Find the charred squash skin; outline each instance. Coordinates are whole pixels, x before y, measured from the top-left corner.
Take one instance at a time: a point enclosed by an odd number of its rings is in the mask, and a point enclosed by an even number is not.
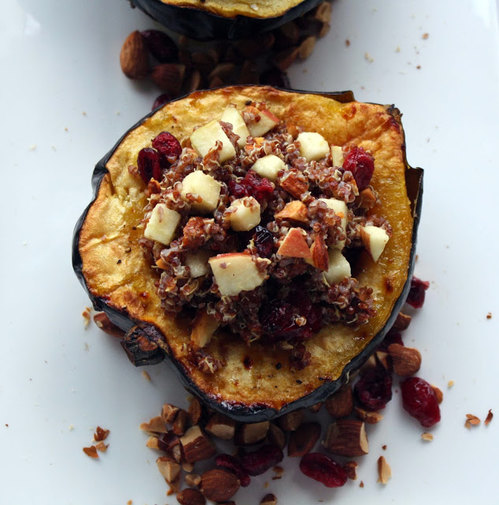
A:
[[[274,0],[237,2],[230,0],[207,0],[203,2],[196,0],[132,0],[132,4],[140,9],[166,27],[176,32],[198,40],[228,39],[232,40],[253,37],[259,34],[276,28],[304,14],[319,4],[323,0]],[[256,4],[260,4],[258,9],[251,8]]]
[[[391,327],[408,294],[414,263],[417,232],[422,200],[422,169],[409,167],[406,160],[404,135],[398,110],[394,107],[356,102],[350,92],[325,94],[284,91],[269,87],[230,87],[198,92],[168,104],[147,116],[129,130],[95,168],[92,180],[95,196],[76,224],[73,242],[73,267],[96,309],[104,311],[116,325],[128,332],[122,344],[135,365],[157,363],[167,356],[175,367],[184,386],[212,408],[240,421],[255,422],[272,418],[323,401],[336,390],[363,364]],[[138,151],[163,130],[171,131],[180,140],[188,137],[194,128],[221,114],[224,108],[232,103],[241,107],[250,100],[266,103],[269,110],[289,124],[320,132],[330,143],[362,146],[373,154],[376,168],[372,181],[381,201],[372,211],[387,218],[394,230],[380,261],[373,263],[366,253],[361,255],[355,268],[359,282],[374,289],[376,314],[367,324],[357,329],[339,325],[324,328],[305,344],[312,355],[312,364],[299,372],[288,369],[286,355],[257,343],[248,346],[222,333],[216,334],[207,347],[208,353],[227,364],[214,374],[203,373],[189,361],[185,348],[190,338],[189,322],[171,319],[161,308],[154,284],[156,278],[138,243],[143,231],[137,227],[145,201],[143,183],[129,173],[128,166],[135,164]]]

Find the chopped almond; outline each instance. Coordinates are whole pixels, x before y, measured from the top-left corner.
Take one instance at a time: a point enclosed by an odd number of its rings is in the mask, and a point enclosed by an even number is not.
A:
[[[277,252],[279,255],[288,257],[301,258],[311,260],[312,256],[311,252],[306,240],[306,233],[300,228],[291,228],[283,240]]]
[[[283,209],[274,216],[276,220],[280,220],[287,219],[303,223],[308,223],[307,208],[304,203],[298,200],[293,200],[285,205]]]

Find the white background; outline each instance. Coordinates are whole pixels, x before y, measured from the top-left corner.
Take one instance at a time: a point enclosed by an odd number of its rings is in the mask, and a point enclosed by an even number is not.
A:
[[[90,179],[93,166],[127,128],[149,111],[157,90],[128,81],[119,69],[119,50],[130,31],[154,26],[152,21],[125,1],[3,0],[0,30],[1,169],[2,173],[0,276],[1,315],[0,416],[0,504],[74,504],[119,505],[133,499],[133,505],[174,504],[154,464],[156,455],[144,446],[146,436],[138,430],[139,423],[158,413],[164,400],[184,405],[187,397],[166,365],[148,368],[152,383],[128,362],[118,343],[92,326],[85,330],[81,313],[89,303],[71,268],[71,240],[74,224],[91,197]],[[433,430],[434,442],[421,441],[421,427],[402,412],[398,391],[387,408],[383,422],[369,429],[371,453],[360,462],[359,480],[332,491],[300,475],[296,461],[287,462],[284,479],[272,482],[270,471],[236,496],[239,505],[257,504],[265,492],[275,492],[280,504],[337,503],[401,504],[440,503],[498,504],[499,456],[499,331],[498,259],[499,171],[499,50],[498,5],[492,0],[334,0],[331,32],[319,41],[311,58],[289,71],[293,87],[314,90],[353,89],[358,100],[396,104],[404,114],[409,163],[425,168],[425,189],[416,274],[432,282],[424,309],[417,314],[407,334],[406,343],[420,348],[424,360],[420,375],[443,389],[442,422]],[[111,430],[109,451],[96,462],[85,456],[81,448],[90,443],[97,424]],[[376,459],[383,453],[392,468],[393,478],[385,487],[377,483]],[[483,420],[489,408],[497,414],[490,426],[464,429],[465,414],[473,412]]]

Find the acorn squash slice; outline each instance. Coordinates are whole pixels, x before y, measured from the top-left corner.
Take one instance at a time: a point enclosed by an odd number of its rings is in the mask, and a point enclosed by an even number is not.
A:
[[[249,38],[278,27],[304,14],[319,4],[323,0],[244,0],[240,1],[228,0],[207,0],[203,1],[195,0],[132,0],[132,3],[164,26],[176,32],[198,40],[235,39]]]
[[[169,103],[145,117],[130,129],[97,165],[93,175],[94,198],[82,215],[75,228],[73,247],[74,270],[88,293],[96,310],[105,311],[114,323],[127,332],[122,344],[135,365],[157,363],[167,357],[175,367],[184,386],[212,408],[241,421],[252,422],[268,419],[324,400],[348,380],[349,375],[363,364],[391,327],[407,296],[414,263],[417,228],[421,206],[423,170],[409,167],[406,160],[404,133],[399,112],[395,107],[354,101],[352,92],[336,93],[289,92],[266,86],[236,86],[198,92]],[[212,373],[192,361],[189,349],[193,320],[187,315],[173,316],[163,310],[157,288],[159,275],[142,248],[144,208],[147,204],[146,185],[130,168],[136,166],[138,152],[162,131],[169,131],[184,145],[189,145],[189,139],[194,129],[220,117],[229,105],[241,109],[250,103],[262,103],[290,128],[297,127],[310,132],[318,132],[330,144],[342,146],[360,146],[374,156],[375,169],[370,183],[379,198],[370,212],[387,220],[391,227],[391,237],[376,263],[364,250],[357,254],[352,268],[360,285],[372,288],[374,314],[367,323],[356,327],[340,323],[328,325],[303,342],[310,355],[310,365],[298,370],[289,366],[286,351],[261,341],[248,344],[226,331],[216,330],[203,350],[224,364]]]

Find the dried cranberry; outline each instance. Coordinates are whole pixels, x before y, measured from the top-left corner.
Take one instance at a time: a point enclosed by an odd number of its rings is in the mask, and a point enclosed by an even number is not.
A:
[[[289,340],[300,335],[300,327],[297,326],[295,322],[295,317],[296,317],[294,308],[291,304],[284,301],[274,300],[269,304],[264,306],[262,310],[261,320],[262,328],[265,334],[271,341],[276,342],[283,340]]]
[[[165,33],[158,30],[151,29],[140,32],[145,42],[147,48],[152,56],[157,59],[161,63],[172,62],[177,59],[178,51],[177,46],[171,38]]]
[[[164,105],[172,100],[172,97],[168,94],[165,93],[160,95],[154,100],[151,110],[155,111],[154,110]]]
[[[346,155],[344,160],[343,167],[344,170],[352,172],[358,188],[360,191],[366,188],[369,184],[374,171],[374,158],[361,147],[352,147]]]
[[[229,182],[229,190],[231,194],[237,198],[241,198],[247,196],[252,196],[260,203],[267,201],[272,197],[274,189],[272,184],[268,179],[260,177],[254,171],[249,170],[240,182],[232,181]]]
[[[162,132],[153,139],[152,144],[153,148],[157,150],[161,156],[163,156],[171,163],[181,155],[182,148],[179,142],[175,136],[168,132]]]
[[[233,180],[229,180],[228,186],[230,194],[236,198],[242,198],[248,196],[248,190],[247,186],[241,183],[237,182]]]
[[[253,238],[256,249],[259,256],[265,258],[269,258],[272,254],[274,246],[274,238],[271,232],[264,226],[258,225],[255,230],[255,233]]]
[[[440,410],[436,394],[432,386],[426,381],[418,377],[410,377],[401,383],[402,399],[404,409],[412,416],[418,420],[422,426],[428,428],[440,421]]]
[[[269,304],[265,305],[262,310],[260,319],[264,333],[272,342],[298,340],[303,340],[309,338],[322,327],[322,308],[318,305],[314,305],[305,293],[294,291],[284,300],[274,300]],[[299,318],[305,319],[302,325],[296,323]]]
[[[411,280],[411,284],[408,296],[406,302],[410,305],[415,308],[420,308],[423,306],[425,298],[425,292],[429,287],[429,281],[423,281],[418,278],[413,276]]]
[[[264,445],[255,451],[250,453],[243,454],[241,457],[241,464],[248,474],[254,476],[262,474],[269,469],[283,460],[283,453],[281,449],[274,445]]]
[[[221,454],[216,457],[215,461],[216,465],[220,467],[225,468],[233,472],[238,478],[242,487],[246,487],[251,483],[251,479],[247,472],[243,467],[239,461],[233,456],[226,454]]]
[[[288,300],[292,300],[300,315],[307,319],[306,325],[312,332],[316,332],[320,330],[322,326],[322,311],[320,305],[314,305],[306,293],[302,291],[294,291],[289,295]]]
[[[361,375],[354,387],[354,392],[357,399],[361,406],[370,411],[376,411],[385,407],[392,397],[392,377],[390,372],[385,369],[381,364],[374,367],[366,369]]]
[[[151,178],[153,178],[159,181],[162,179],[162,170],[161,166],[159,153],[155,149],[149,148],[144,148],[139,151],[137,162],[138,171],[141,177],[145,183],[148,183]]]
[[[343,486],[347,480],[347,473],[343,467],[328,456],[321,453],[308,453],[301,458],[300,465],[300,470],[307,476],[322,483],[327,487],[333,488]]]

